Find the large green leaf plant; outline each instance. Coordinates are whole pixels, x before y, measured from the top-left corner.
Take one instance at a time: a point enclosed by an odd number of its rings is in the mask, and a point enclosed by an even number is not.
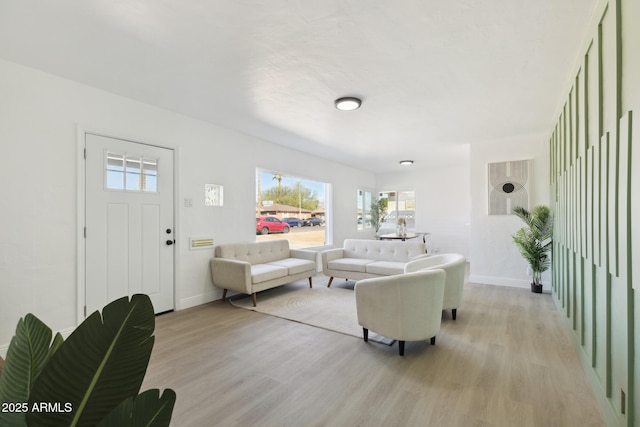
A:
[[[542,273],[550,268],[550,262],[549,251],[551,250],[552,226],[552,218],[550,210],[547,206],[539,205],[534,207],[531,211],[521,207],[517,207],[513,209],[513,213],[525,222],[526,226],[518,230],[512,237],[514,242],[529,265],[533,273],[533,284],[538,286],[542,284]]]
[[[154,343],[155,314],[148,295],[137,294],[131,298],[123,297],[107,305],[101,314],[97,311],[90,315],[65,341],[59,333],[52,339],[52,330],[34,315],[28,314],[18,322],[16,333],[11,342],[0,379],[0,427],[49,426],[169,426],[176,397],[174,390],[167,389],[161,394],[156,388],[139,394]]]

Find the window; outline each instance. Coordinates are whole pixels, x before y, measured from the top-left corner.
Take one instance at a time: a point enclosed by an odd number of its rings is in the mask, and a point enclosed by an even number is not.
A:
[[[357,213],[356,211],[357,228],[359,231],[372,228],[371,219],[371,206],[373,199],[373,194],[371,191],[361,190],[357,190]]]
[[[261,230],[256,229],[257,241],[279,239],[289,239],[291,249],[320,246],[324,245],[327,240],[326,235],[325,195],[329,192],[328,184],[300,177],[287,175],[256,169],[256,218],[263,217],[267,223],[273,218],[286,222],[284,230],[280,227],[269,228],[268,233]]]
[[[386,198],[388,201],[387,217],[380,230],[380,234],[395,232],[398,218],[403,216],[406,220],[407,230],[415,232],[415,191],[388,191],[379,193],[379,198]]]
[[[158,160],[118,153],[107,152],[105,162],[105,187],[110,190],[149,192],[157,192],[157,182]]]

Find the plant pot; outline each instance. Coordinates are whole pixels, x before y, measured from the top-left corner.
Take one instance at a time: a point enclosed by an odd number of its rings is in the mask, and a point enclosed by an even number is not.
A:
[[[544,285],[540,284],[531,283],[531,292],[536,293],[542,293],[543,287],[543,286]]]

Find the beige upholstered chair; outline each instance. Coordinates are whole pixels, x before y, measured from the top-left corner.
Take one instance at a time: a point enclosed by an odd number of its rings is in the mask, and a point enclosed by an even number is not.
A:
[[[466,260],[464,256],[460,254],[450,253],[448,254],[440,254],[434,255],[414,261],[412,264],[408,264],[405,269],[405,273],[426,269],[442,269],[446,272],[445,289],[443,304],[443,310],[451,310],[454,321],[457,315],[457,309],[461,306],[462,302],[466,264]]]
[[[364,341],[368,341],[368,333],[369,329],[385,337],[399,340],[399,354],[404,356],[404,349],[405,341],[415,341],[431,339],[431,344],[435,344],[435,337],[440,329],[442,314],[442,305],[444,292],[445,272],[441,270],[429,270],[400,275],[360,280],[355,284],[355,292],[358,322],[363,327]]]

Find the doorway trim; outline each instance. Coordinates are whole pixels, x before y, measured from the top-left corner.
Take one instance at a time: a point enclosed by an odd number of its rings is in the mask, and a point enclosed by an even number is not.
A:
[[[175,200],[179,200],[179,186],[178,179],[180,175],[178,167],[179,163],[179,147],[147,141],[148,139],[135,136],[127,136],[117,132],[98,130],[78,125],[76,131],[76,170],[77,188],[76,192],[77,210],[76,244],[77,250],[76,282],[77,296],[76,326],[82,323],[86,317],[85,313],[86,259],[86,241],[84,236],[86,220],[86,189],[85,182],[86,178],[85,161],[85,135],[90,134],[128,141],[173,150],[173,169],[174,173],[173,180],[173,207],[175,248],[173,259],[174,266],[173,273],[174,277],[173,306],[175,311],[178,307],[178,299],[180,285],[179,281],[180,249],[180,225],[179,210]]]

